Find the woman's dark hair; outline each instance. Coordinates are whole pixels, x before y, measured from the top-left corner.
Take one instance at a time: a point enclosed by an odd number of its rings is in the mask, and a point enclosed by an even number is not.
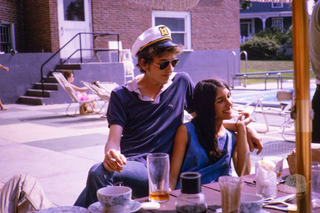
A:
[[[196,117],[191,120],[195,127],[199,142],[206,152],[210,160],[214,163],[218,161],[226,152],[226,150],[219,150],[216,134],[216,127],[215,123],[216,119],[215,106],[215,102],[217,90],[218,87],[226,88],[230,91],[229,87],[225,81],[219,78],[211,78],[200,81],[195,87],[194,94],[194,101],[195,107]]]
[[[145,61],[145,64],[148,65],[152,63],[154,58],[157,57],[161,57],[166,54],[169,53],[173,53],[171,54],[177,55],[181,54],[181,53],[183,46],[181,45],[180,44],[176,46],[162,47],[157,46],[158,43],[154,44],[156,45],[152,45],[149,47],[140,52],[137,53],[138,61],[138,62],[136,65],[140,70],[141,73],[145,73],[145,70],[142,69],[139,63],[140,59],[142,59],[142,57]]]
[[[73,73],[73,71],[71,70],[65,70],[63,71],[62,72],[62,73],[67,80],[68,80],[69,76],[70,78],[71,76]]]

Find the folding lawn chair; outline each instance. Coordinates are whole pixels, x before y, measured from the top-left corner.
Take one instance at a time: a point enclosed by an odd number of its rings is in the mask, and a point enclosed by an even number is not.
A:
[[[291,117],[291,112],[293,104],[293,92],[291,91],[278,91],[277,94],[277,99],[282,107],[279,109],[271,108],[269,107],[268,109],[255,112],[265,115],[278,116],[284,118],[284,122],[280,125],[279,130],[282,134],[283,139],[286,141],[291,142],[295,142],[295,135],[294,131],[287,131],[286,133],[286,128],[289,127],[293,127],[294,120]],[[290,103],[281,103],[284,101],[290,101]],[[293,138],[288,138],[288,135],[293,135]],[[268,122],[267,125],[269,126]]]
[[[259,94],[256,96],[251,100],[245,104],[235,104],[232,106],[236,109],[240,109],[250,113],[254,120],[254,121],[258,120],[255,118],[255,113],[262,111],[263,111],[263,107],[262,102],[264,94]],[[263,115],[265,122],[267,128],[266,131],[259,131],[260,133],[264,133],[269,131],[269,127],[266,116],[264,115]],[[235,120],[236,119],[239,117],[235,116]]]
[[[82,83],[87,87],[104,102],[104,103],[100,109],[99,111],[99,115],[102,117],[104,115],[105,111],[104,112],[104,107],[108,105],[110,98],[111,93],[113,89],[119,85],[113,82],[111,83],[98,83],[98,86],[89,82],[81,81],[81,83]]]
[[[53,72],[53,75],[59,83],[69,96],[71,99],[71,101],[66,110],[66,115],[69,116],[75,116],[77,112],[78,109],[80,113],[80,106],[84,103],[88,103],[94,108],[92,105],[92,102],[95,101],[99,104],[96,98],[83,101],[80,100],[75,92],[69,83],[62,74],[63,73],[57,72]],[[74,115],[70,115],[68,114],[68,110],[72,103],[78,103],[78,106],[75,111]]]

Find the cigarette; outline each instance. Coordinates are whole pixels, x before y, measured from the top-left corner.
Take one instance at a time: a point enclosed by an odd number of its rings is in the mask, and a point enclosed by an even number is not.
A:
[[[118,161],[114,158],[110,158],[111,161],[116,162]]]

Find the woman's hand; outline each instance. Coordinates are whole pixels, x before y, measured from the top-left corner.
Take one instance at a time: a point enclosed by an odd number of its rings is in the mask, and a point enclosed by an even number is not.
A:
[[[252,118],[250,114],[250,113],[243,111],[239,111],[239,116],[237,120],[235,126],[236,124],[238,130],[238,125],[243,125],[247,126],[250,122],[251,124]]]
[[[238,125],[244,125],[246,126],[247,134],[247,139],[250,151],[253,152],[255,148],[256,149],[258,150],[256,154],[258,154],[262,151],[263,147],[262,143],[261,142],[261,138],[258,133],[257,133],[253,127],[247,125],[251,123],[252,119],[251,115],[247,112],[239,112],[239,117],[237,121],[236,120],[236,125],[237,129],[242,128]],[[241,118],[244,117],[243,119]]]
[[[104,167],[109,171],[114,172],[112,171],[116,171],[120,173],[121,173],[123,169],[123,165],[127,164],[126,163],[126,157],[118,151],[114,149],[110,149],[110,150],[106,152],[105,157],[103,163]]]

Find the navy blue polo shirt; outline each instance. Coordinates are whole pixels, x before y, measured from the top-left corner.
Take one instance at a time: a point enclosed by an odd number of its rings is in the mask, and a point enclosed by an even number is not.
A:
[[[175,134],[178,128],[183,123],[184,109],[190,113],[194,112],[193,101],[193,93],[194,85],[188,74],[182,72],[175,75],[170,86],[165,91],[161,93],[159,103],[153,103],[150,101],[144,101],[139,98],[138,93],[131,91],[129,91],[126,85],[117,87],[112,91],[107,113],[107,118],[109,123],[109,127],[116,124],[123,127],[123,133],[120,144],[121,149],[121,153],[128,157],[141,156],[145,156],[149,153],[161,152],[171,154]]]

